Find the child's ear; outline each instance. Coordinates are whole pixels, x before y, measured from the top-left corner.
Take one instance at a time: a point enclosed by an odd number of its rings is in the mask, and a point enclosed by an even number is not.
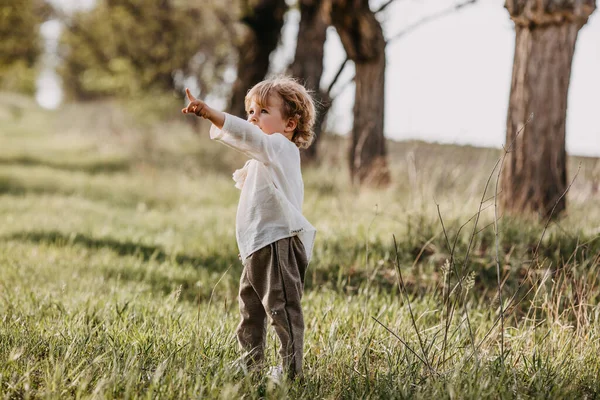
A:
[[[291,117],[290,119],[289,117],[286,126],[287,130],[291,131],[291,132],[295,131],[298,125],[298,121],[295,117]]]

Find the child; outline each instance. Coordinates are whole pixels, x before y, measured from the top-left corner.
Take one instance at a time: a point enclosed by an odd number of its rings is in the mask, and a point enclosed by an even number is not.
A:
[[[268,315],[281,344],[280,351],[282,366],[270,369],[274,378],[279,379],[284,372],[288,378],[301,377],[302,370],[304,324],[301,306],[305,272],[311,257],[316,230],[301,213],[304,193],[301,171],[299,148],[307,148],[312,143],[315,112],[313,100],[304,87],[292,79],[283,77],[260,82],[249,91],[245,99],[247,121],[213,109],[186,90],[189,102],[183,113],[192,113],[211,121],[210,137],[239,151],[250,158],[242,169],[235,171],[233,178],[241,191],[236,220],[236,236],[243,266],[239,292],[239,302],[241,317],[236,333],[241,347],[245,352],[242,358],[246,367],[258,368],[262,365],[266,333],[266,320]]]

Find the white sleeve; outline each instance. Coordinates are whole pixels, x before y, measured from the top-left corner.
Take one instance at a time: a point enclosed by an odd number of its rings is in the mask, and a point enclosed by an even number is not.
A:
[[[213,125],[210,130],[210,138],[221,142],[241,152],[251,158],[266,164],[270,163],[281,158],[281,153],[292,143],[282,135],[275,134],[271,135],[267,135],[256,126],[240,118],[229,114],[225,114],[225,120],[222,130]]]

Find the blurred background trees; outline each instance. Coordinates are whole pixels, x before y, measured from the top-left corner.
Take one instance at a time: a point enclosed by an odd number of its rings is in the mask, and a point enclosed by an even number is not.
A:
[[[385,63],[385,48],[386,44],[381,26],[370,6],[368,0],[355,1],[351,0],[333,0],[332,13],[332,21],[340,37],[348,58],[354,62],[356,71],[355,80],[355,101],[353,110],[354,118],[349,155],[349,165],[351,178],[354,184],[368,184],[372,186],[385,186],[389,183],[390,177],[386,157],[386,147],[383,129],[384,123]]]
[[[44,49],[39,32],[40,23],[52,18],[60,19],[63,28],[58,47],[59,71],[65,96],[69,101],[83,101],[109,97],[132,98],[154,93],[180,94],[186,85],[204,98],[221,100],[222,106],[235,115],[244,116],[244,97],[250,87],[267,76],[273,65],[273,52],[280,46],[286,11],[295,10],[300,16],[293,59],[283,70],[297,78],[314,92],[320,111],[316,126],[317,138],[321,136],[323,123],[333,100],[332,89],[346,66],[354,66],[355,102],[352,115],[353,125],[348,140],[348,163],[352,184],[385,187],[390,180],[387,164],[384,131],[386,44],[427,23],[477,0],[464,0],[447,9],[426,17],[386,37],[381,24],[383,11],[396,0],[339,0],[204,0],[198,3],[175,0],[97,0],[93,9],[68,14],[52,8],[43,0],[0,0],[0,88],[33,94],[39,61]],[[577,34],[595,8],[596,0],[506,0],[505,4],[516,30],[515,54],[506,130],[506,145],[510,144],[531,113],[536,116],[515,141],[507,158],[502,177],[503,207],[509,212],[548,215],[556,203],[556,215],[565,208],[566,173],[565,124],[570,71]],[[327,31],[335,29],[348,56],[331,82],[322,82]],[[316,144],[303,154],[303,161],[317,161],[320,147]],[[55,4],[65,0],[52,0]]]
[[[319,111],[316,127],[317,139],[321,136],[323,124],[332,102],[330,92],[346,65],[354,63],[356,89],[353,116],[354,125],[349,143],[349,168],[352,182],[359,185],[385,186],[389,181],[384,137],[385,41],[381,25],[367,0],[300,0],[290,5],[284,0],[250,0],[204,1],[201,6],[175,0],[98,0],[91,10],[68,15],[55,11],[64,27],[59,46],[60,65],[59,70],[67,100],[82,101],[106,97],[133,97],[148,93],[177,92],[185,86],[195,87],[201,96],[214,95],[229,98],[227,110],[234,115],[244,116],[244,97],[250,87],[267,76],[272,62],[272,53],[280,43],[285,14],[291,7],[299,9],[300,18],[294,59],[286,70],[314,92]],[[336,28],[348,56],[333,80],[326,87],[322,87],[324,48],[327,32],[330,27]],[[318,147],[317,142],[303,156],[304,161],[317,160]],[[395,0],[388,0],[377,11],[382,10]]]
[[[243,27],[243,31],[236,44],[238,58],[237,69],[237,78],[233,85],[228,110],[232,114],[244,118],[246,114],[244,101],[247,91],[255,84],[264,79],[269,67],[271,54],[279,42],[281,29],[284,22],[284,15],[287,9],[286,0],[240,0],[241,6],[241,16],[239,21]]]
[[[320,88],[324,68],[323,61],[327,30],[330,25],[330,19],[331,7],[330,0],[298,0],[300,16],[294,60],[289,69],[290,74],[300,79],[313,94],[317,107],[317,116],[314,127],[315,139],[312,145],[303,152],[303,160],[313,162],[317,160],[318,143],[322,133],[324,120],[331,106],[331,99],[328,92]]]
[[[203,1],[201,5],[193,2],[180,2],[173,0],[107,0],[98,2],[95,8],[87,12],[79,12],[71,16],[60,16],[66,27],[61,39],[60,56],[63,62],[60,70],[66,97],[77,100],[85,100],[108,96],[133,96],[151,92],[167,92],[181,89],[187,81],[194,80],[203,95],[213,91],[232,62],[231,46],[233,32],[230,28],[235,17],[235,1]]]
[[[41,0],[0,0],[0,88],[7,90],[31,94],[35,93],[35,83],[38,71],[38,63],[43,51],[43,44],[39,29],[41,24],[47,16],[50,10],[49,6]]]

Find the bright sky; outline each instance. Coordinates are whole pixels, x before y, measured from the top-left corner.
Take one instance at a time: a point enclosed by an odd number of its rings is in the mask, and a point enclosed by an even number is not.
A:
[[[503,8],[504,0],[479,0],[476,4],[423,26],[387,46],[385,133],[387,137],[400,140],[409,139],[500,147],[505,141],[505,124],[512,68],[514,45],[514,30],[507,11]],[[568,103],[567,128],[567,151],[572,154],[600,156],[600,73],[600,13],[597,9],[579,34],[573,64]],[[398,0],[384,11],[384,32],[388,38],[422,17],[463,0]],[[342,134],[350,129],[352,121],[353,86],[348,84],[335,101],[330,126]],[[330,29],[326,45],[325,70],[322,83],[327,86],[346,56],[334,29]],[[299,13],[288,13],[283,39],[283,44],[273,57],[276,71],[293,57],[293,44]],[[39,102],[48,106],[56,105],[60,89],[48,74],[40,85]],[[65,5],[72,4],[87,7],[93,4],[93,0],[52,0]],[[354,69],[348,67],[339,81],[342,85],[350,80]],[[376,8],[384,0],[371,0],[372,7]],[[47,35],[58,30],[53,27],[46,26]],[[334,87],[334,95],[340,90]]]

